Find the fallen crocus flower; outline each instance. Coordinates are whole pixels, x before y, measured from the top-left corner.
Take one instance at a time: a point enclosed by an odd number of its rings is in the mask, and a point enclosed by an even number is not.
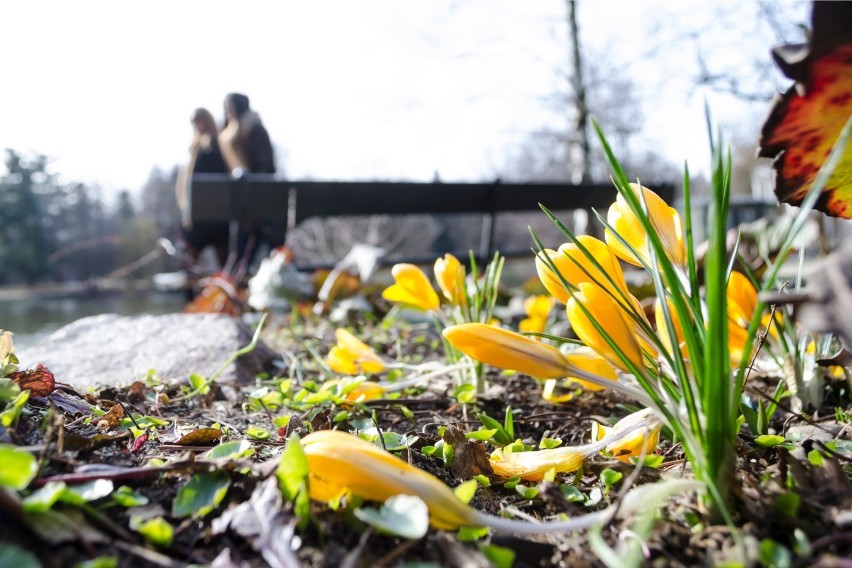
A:
[[[384,290],[382,296],[389,301],[407,304],[425,311],[437,310],[440,305],[439,297],[424,272],[416,265],[405,263],[393,265],[392,274],[396,282]]]
[[[654,501],[680,492],[699,489],[704,484],[690,480],[673,480],[657,484],[650,484],[633,489],[619,503],[606,509],[564,521],[551,521],[540,523],[497,517],[480,512],[461,501],[452,490],[437,478],[366,441],[341,431],[325,430],[312,432],[301,441],[308,464],[308,485],[311,498],[320,501],[333,501],[348,493],[370,501],[382,502],[397,495],[412,495],[420,498],[427,506],[430,516],[430,523],[434,528],[450,530],[465,526],[485,526],[501,532],[521,534],[538,534],[579,530],[610,521],[617,511],[623,514],[646,509]]]
[[[661,423],[649,408],[630,414],[610,429],[602,427],[596,432],[593,428],[593,437],[596,441],[585,445],[574,447],[566,447],[524,452],[507,452],[503,449],[498,449],[490,455],[490,462],[495,474],[504,477],[516,477],[532,481],[540,481],[548,471],[553,470],[557,473],[570,473],[580,468],[586,458],[604,449],[613,453],[617,457],[626,461],[630,455],[639,455],[639,452],[627,454],[622,453],[624,449],[635,450],[637,435],[640,448],[646,432],[653,432],[646,447],[652,450],[656,445]]]
[[[337,343],[330,351],[326,358],[326,362],[332,370],[339,373],[353,375],[364,373],[380,373],[386,368],[384,361],[367,345],[358,339],[348,331],[339,327],[335,332]]]
[[[592,438],[605,444],[605,450],[621,461],[629,462],[631,457],[639,457],[642,453],[649,454],[655,450],[658,444],[662,424],[651,412],[649,408],[625,416],[610,428],[594,422],[592,429]]]

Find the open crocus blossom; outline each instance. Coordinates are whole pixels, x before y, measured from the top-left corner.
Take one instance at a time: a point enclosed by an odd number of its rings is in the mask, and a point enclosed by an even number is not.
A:
[[[641,266],[640,257],[646,264],[651,265],[648,236],[641,223],[623,196],[619,193],[615,202],[610,206],[607,216],[607,220],[612,229],[626,241],[635,250],[636,254],[622,244],[619,240],[608,228],[605,232],[605,240],[615,254],[622,259],[634,265]],[[679,213],[649,188],[641,187],[647,207],[647,214],[661,241],[667,256],[677,266],[684,267],[686,263],[686,250],[684,241],[683,226]],[[639,184],[631,183],[630,186],[635,194],[640,188]]]
[[[558,531],[565,532],[586,528],[610,521],[617,512],[623,514],[646,509],[652,502],[679,492],[700,489],[702,483],[690,480],[673,480],[664,484],[647,484],[630,491],[619,503],[606,509],[567,520],[536,523],[487,515],[465,504],[440,480],[364,440],[340,431],[323,430],[311,433],[301,441],[308,464],[308,485],[311,498],[318,501],[335,500],[348,493],[372,501],[382,502],[397,495],[412,495],[420,498],[429,510],[431,525],[436,528],[450,530],[465,526],[486,526],[498,531],[519,534],[539,534]]]
[[[580,283],[579,292],[569,299],[566,309],[566,313],[573,330],[582,341],[618,368],[627,372],[627,367],[594,324],[595,320],[609,337],[622,351],[629,360],[639,368],[643,368],[643,348],[650,350],[649,346],[638,337],[639,326],[603,288],[591,283]]]
[[[434,272],[436,281],[444,296],[452,305],[465,306],[467,302],[465,291],[465,270],[460,262],[454,255],[447,253],[443,257],[439,257],[436,261],[434,267]]]
[[[395,283],[384,290],[382,296],[389,301],[408,304],[425,311],[437,310],[440,304],[439,297],[424,272],[416,265],[405,263],[400,263],[393,266],[392,273]]]
[[[583,282],[595,282],[607,289],[617,296],[627,293],[627,287],[620,264],[608,245],[592,236],[582,235],[576,238],[601,268],[600,270],[579,246],[572,242],[561,245],[557,251],[546,249],[536,255],[535,263],[537,272],[543,285],[556,298],[565,305],[570,297],[570,292],[565,286],[563,280],[576,287]],[[550,259],[560,274],[555,274],[551,267],[542,255]]]
[[[330,351],[325,359],[327,363],[335,372],[352,375],[363,373],[378,373],[384,370],[386,366],[380,357],[367,345],[359,340],[345,329],[340,328],[335,331],[337,343]]]
[[[748,327],[758,304],[757,290],[751,282],[746,276],[739,272],[733,271],[730,275],[726,288],[727,308],[729,318],[733,320],[737,325],[747,328]]]
[[[592,438],[605,444],[605,450],[621,461],[629,462],[631,457],[639,457],[642,453],[649,454],[656,449],[662,424],[649,408],[633,413],[620,420],[613,427],[607,427],[594,422],[592,430]]]
[[[354,380],[358,382],[353,385],[353,380],[348,378],[328,380],[322,384],[321,390],[333,390],[342,393],[343,397],[347,403],[355,403],[378,399],[383,397],[386,393],[386,389],[384,385],[374,381],[367,381],[359,379]]]

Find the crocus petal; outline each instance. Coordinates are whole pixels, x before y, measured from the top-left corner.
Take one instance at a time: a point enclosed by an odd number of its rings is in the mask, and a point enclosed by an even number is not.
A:
[[[480,323],[467,323],[446,328],[443,332],[444,337],[457,349],[476,360],[498,368],[515,370],[540,379],[565,377],[571,369],[564,355],[556,348],[520,334],[504,329]]]
[[[608,211],[607,220],[613,230],[631,245],[639,256],[639,258],[619,241],[608,228],[605,232],[605,240],[618,257],[634,265],[641,266],[640,258],[650,265],[650,256],[647,235],[639,220],[630,208],[623,196],[620,193]],[[686,251],[683,236],[683,226],[679,213],[667,204],[657,194],[645,187],[641,187],[647,206],[649,218],[659,237],[669,259],[681,267],[685,265]],[[631,183],[630,187],[636,193],[640,188],[639,184]]]
[[[335,332],[337,343],[329,352],[326,361],[335,372],[346,374],[371,373],[377,373],[385,370],[385,365],[382,359],[367,345],[343,328],[339,328]]]
[[[535,295],[525,298],[524,303],[524,310],[528,317],[532,318],[536,318],[544,320],[548,318],[553,305],[553,298],[546,295]]]
[[[594,282],[617,295],[628,292],[621,267],[615,255],[605,243],[589,235],[581,235],[576,239],[586,249],[585,253],[575,242],[565,243],[555,252],[548,248],[543,251],[552,261],[562,278],[575,287],[584,282]],[[536,260],[536,268],[543,285],[552,295],[563,303],[571,296],[560,279],[538,254]],[[597,267],[586,254],[586,251],[601,266],[602,270]]]
[[[655,321],[657,334],[662,344],[670,354],[674,354],[673,347],[673,343],[669,334],[668,327],[665,322],[665,316],[659,297],[655,301]],[[676,335],[676,342],[682,354],[687,355],[686,346],[684,342],[684,335],[683,330],[671,300],[667,298],[669,313],[671,316],[673,325]]]
[[[602,287],[589,283],[584,283],[579,286],[580,292],[575,294],[568,302],[566,312],[573,330],[582,341],[618,368],[627,371],[626,365],[596,328],[592,320],[593,318],[632,363],[641,368],[643,364],[642,351],[639,340],[635,332],[635,324],[628,315]],[[582,305],[590,312],[591,319],[586,313]]]
[[[312,499],[323,501],[335,499],[347,492],[367,500],[383,502],[390,497],[403,494],[417,496],[425,502],[430,512],[430,523],[436,528],[448,530],[478,524],[477,513],[456,497],[452,490],[435,477],[407,463],[366,441],[341,431],[325,430],[310,433],[302,441],[309,468],[309,490]]]
[[[404,303],[426,311],[437,310],[440,304],[439,298],[427,277],[420,268],[415,265],[406,263],[395,264],[391,271],[395,280],[394,284],[383,291],[383,297],[389,301],[394,302]]]
[[[543,333],[547,320],[537,317],[529,317],[531,318],[526,318],[520,321],[518,328],[520,332],[533,333]]]
[[[588,373],[614,381],[617,381],[617,374],[615,369],[612,364],[589,347],[582,347],[566,354],[566,358],[572,366]],[[585,389],[591,391],[598,391],[603,390],[603,386],[589,382],[577,377],[573,377],[569,375],[567,378],[572,381],[580,384]]]
[[[501,448],[492,453],[489,459],[495,475],[506,478],[516,477],[532,481],[539,481],[543,479],[545,473],[552,469],[557,473],[567,473],[575,471],[580,468],[587,457],[600,450],[600,446],[583,446],[581,447],[570,447],[524,452],[512,452],[506,453]]]
[[[631,457],[639,457],[643,451],[648,455],[656,449],[662,424],[653,414],[649,408],[633,413],[620,420],[613,427],[606,427],[594,422],[592,429],[592,436],[594,440],[605,441],[605,438],[617,438],[616,440],[607,444],[605,449],[616,458],[625,462],[629,462]]]
[[[466,303],[464,278],[465,280],[465,270],[461,263],[454,255],[447,253],[442,257],[438,258],[435,263],[434,268],[435,279],[445,298],[454,305],[465,305]]]
[[[743,327],[748,327],[758,303],[757,290],[748,278],[744,275],[738,272],[731,272],[726,289],[726,293],[728,308],[728,316],[732,319],[739,325]]]

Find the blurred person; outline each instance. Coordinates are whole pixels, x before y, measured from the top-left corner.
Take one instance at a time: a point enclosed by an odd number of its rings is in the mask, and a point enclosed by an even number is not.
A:
[[[236,176],[242,173],[275,173],[276,169],[273,149],[269,135],[262,123],[259,114],[250,108],[249,98],[245,95],[238,93],[229,93],[224,100],[225,124],[219,135],[219,142],[225,162],[230,172]]]
[[[185,244],[185,251],[190,260],[197,263],[201,253],[206,246],[214,246],[220,264],[225,265],[228,253],[229,226],[227,222],[193,222],[190,216],[188,191],[192,176],[199,173],[218,173],[225,174],[229,171],[220,149],[218,138],[219,133],[213,115],[205,108],[197,108],[192,115],[193,138],[189,147],[190,159],[187,166],[179,172],[176,190],[176,197],[181,214],[182,224],[181,236]]]

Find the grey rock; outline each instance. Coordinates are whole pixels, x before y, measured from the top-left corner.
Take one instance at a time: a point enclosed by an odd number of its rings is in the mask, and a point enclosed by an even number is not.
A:
[[[126,385],[145,376],[149,369],[154,369],[162,379],[186,380],[192,372],[207,377],[216,372],[234,352],[250,343],[254,333],[240,320],[222,314],[187,314],[147,315],[130,317],[113,314],[104,314],[80,319],[63,327],[27,350],[26,368],[42,363],[54,373],[57,381],[69,384],[80,391],[95,385],[105,386]],[[251,383],[258,372],[270,371],[277,354],[260,341],[253,351],[240,357],[217,377],[217,383]]]

